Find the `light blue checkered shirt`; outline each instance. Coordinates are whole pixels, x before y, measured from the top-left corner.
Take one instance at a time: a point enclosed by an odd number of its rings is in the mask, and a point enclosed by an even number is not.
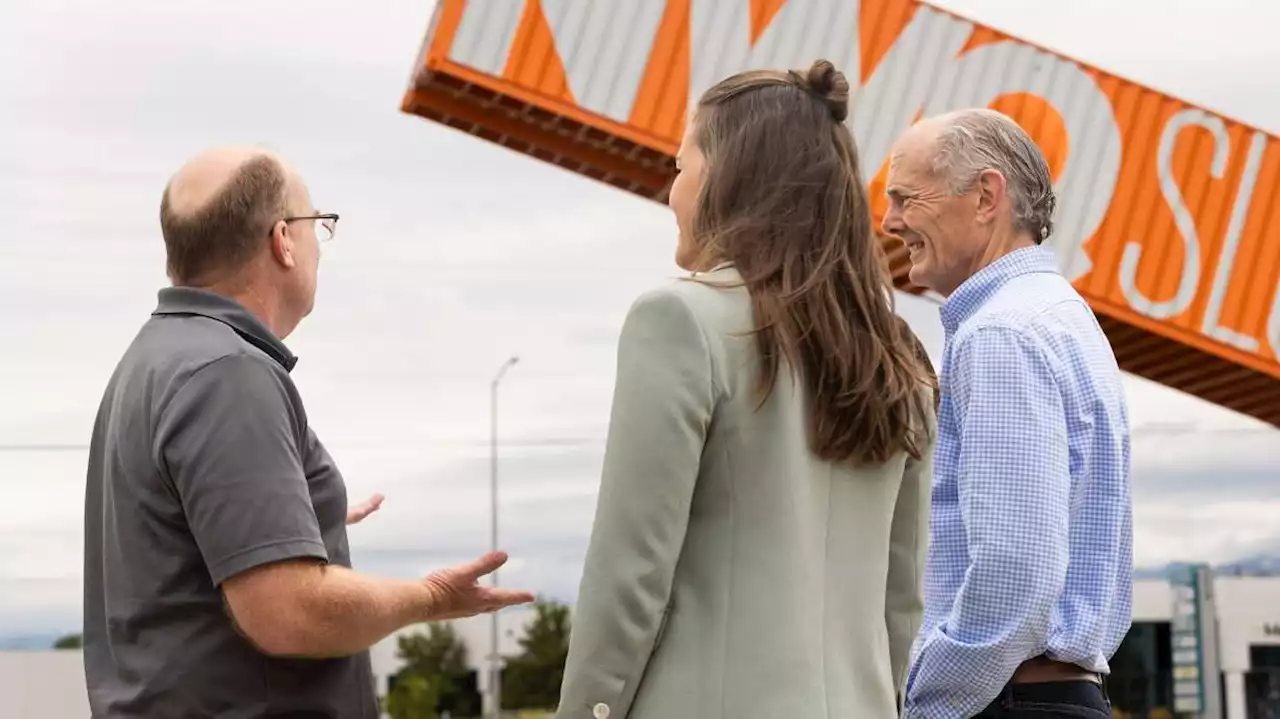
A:
[[[996,698],[1021,662],[1041,654],[1103,673],[1131,622],[1132,573],[1129,427],[1121,379],[1112,350],[1089,307],[1059,272],[1053,252],[1039,246],[1012,252],[968,279],[940,310],[946,338],[940,382],[942,388],[932,501],[931,544],[925,574],[925,613],[908,678],[904,717],[911,719],[957,719],[974,716]]]

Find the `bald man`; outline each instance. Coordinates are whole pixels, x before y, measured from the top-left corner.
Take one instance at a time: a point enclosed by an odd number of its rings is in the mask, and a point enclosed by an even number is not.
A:
[[[282,342],[313,308],[321,241],[333,237],[338,215],[317,211],[301,178],[280,157],[251,147],[202,152],[172,178],[163,195],[160,216],[171,286],[159,291],[158,306],[122,357],[105,391],[93,430],[86,486],[84,611],[85,671],[94,719],[181,717],[373,719],[379,715],[367,648],[398,629],[417,622],[463,617],[533,600],[527,592],[480,587],[477,581],[506,561],[498,552],[413,582],[376,578],[351,571],[346,526],[376,509],[380,498],[349,510],[343,477],[311,427],[290,373],[297,359]]]

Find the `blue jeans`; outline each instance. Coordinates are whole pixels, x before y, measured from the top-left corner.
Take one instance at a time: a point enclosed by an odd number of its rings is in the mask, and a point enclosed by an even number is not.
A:
[[[974,719],[1110,719],[1113,715],[1109,699],[1103,686],[1091,681],[1082,680],[1039,683],[1008,684],[996,699]]]

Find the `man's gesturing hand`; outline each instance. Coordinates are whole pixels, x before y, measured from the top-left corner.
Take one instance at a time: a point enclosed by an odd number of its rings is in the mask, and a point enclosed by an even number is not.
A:
[[[532,602],[535,598],[530,592],[480,586],[478,579],[496,570],[507,562],[507,553],[498,551],[488,553],[469,563],[437,571],[426,577],[424,581],[429,591],[430,600],[428,621],[455,619],[496,611],[504,607]]]

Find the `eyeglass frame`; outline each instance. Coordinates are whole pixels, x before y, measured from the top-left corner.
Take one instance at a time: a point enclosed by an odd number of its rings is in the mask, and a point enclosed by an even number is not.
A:
[[[333,223],[330,225],[325,225],[329,236],[325,241],[333,239],[336,234],[336,225],[340,217],[338,213],[327,213],[308,216],[295,216],[285,217],[280,220],[286,223],[305,220],[329,220]]]

